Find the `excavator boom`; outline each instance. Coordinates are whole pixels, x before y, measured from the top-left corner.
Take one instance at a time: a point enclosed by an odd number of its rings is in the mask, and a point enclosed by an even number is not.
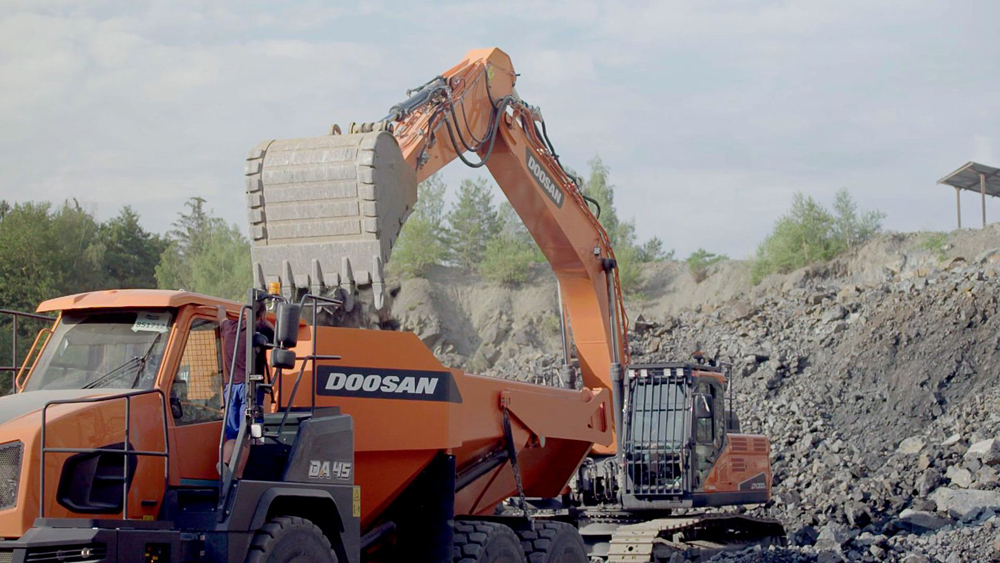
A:
[[[376,307],[383,307],[384,276],[382,271],[401,228],[416,201],[416,184],[457,159],[472,167],[487,167],[547,259],[557,278],[564,309],[577,350],[584,386],[611,388],[612,367],[628,361],[627,324],[609,238],[581,192],[577,181],[564,170],[548,138],[540,110],[522,101],[514,88],[517,76],[506,53],[496,48],[470,51],[459,64],[413,91],[380,122],[351,125],[347,135],[332,127],[330,136],[303,139],[266,141],[250,152],[247,167],[247,197],[253,247],[255,281],[259,288],[277,280],[289,295],[301,290],[320,294],[339,290],[349,303],[356,286],[373,286]]]

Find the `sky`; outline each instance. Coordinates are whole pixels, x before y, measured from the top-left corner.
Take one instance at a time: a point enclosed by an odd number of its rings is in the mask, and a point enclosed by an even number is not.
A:
[[[955,193],[935,182],[971,159],[1000,167],[1000,2],[984,1],[617,1],[395,2],[119,0],[0,0],[0,199],[11,201],[75,199],[102,219],[115,215],[123,204],[135,207],[150,230],[165,232],[189,197],[203,196],[215,213],[245,228],[242,165],[247,151],[265,139],[325,135],[331,124],[378,120],[411,89],[454,65],[471,49],[496,45],[509,54],[518,73],[518,95],[543,111],[551,138],[564,163],[581,172],[596,154],[610,167],[619,216],[635,218],[640,237],[658,236],[682,257],[700,247],[738,257],[750,256],[799,191],[830,205],[837,190],[846,187],[862,207],[882,209],[888,230],[949,230],[955,227]],[[979,225],[979,196],[968,192],[962,199],[964,226]],[[479,174],[455,161],[443,173],[450,186]],[[987,214],[1000,221],[1000,201],[989,201]]]

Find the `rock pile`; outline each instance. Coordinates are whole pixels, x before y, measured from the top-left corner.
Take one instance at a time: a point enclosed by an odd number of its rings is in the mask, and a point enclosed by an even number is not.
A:
[[[1000,352],[1000,319],[997,300],[1000,288],[1000,252],[988,252],[973,261],[955,260],[943,268],[861,285],[829,277],[807,278],[795,288],[773,288],[752,299],[739,299],[660,319],[637,318],[633,333],[633,361],[646,362],[686,359],[695,349],[730,366],[743,429],[768,435],[772,442],[774,502],[755,511],[782,519],[789,531],[793,549],[744,554],[752,560],[899,561],[1000,561],[1000,479]]]
[[[761,433],[772,439],[773,502],[752,512],[779,518],[787,527],[791,546],[727,555],[725,561],[1000,561],[1000,309],[1000,250],[991,248],[1000,240],[1000,223],[984,230],[951,232],[946,245],[931,251],[921,235],[886,234],[847,258],[750,285],[747,267],[735,262],[716,265],[715,273],[699,285],[690,279],[682,263],[661,263],[648,272],[644,301],[631,300],[631,350],[634,363],[687,360],[696,350],[728,366],[744,431]],[[446,363],[491,375],[556,385],[561,361],[554,281],[546,272],[533,272],[531,282],[517,289],[490,288],[464,275],[444,270],[434,279],[406,283],[393,308],[405,328],[415,331]]]

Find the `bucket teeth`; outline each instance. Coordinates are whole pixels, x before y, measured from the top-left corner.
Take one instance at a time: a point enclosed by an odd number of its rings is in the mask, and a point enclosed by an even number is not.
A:
[[[269,282],[281,281],[284,294],[292,296],[303,289],[322,294],[342,288],[352,301],[357,288],[372,287],[376,308],[383,308],[385,286],[382,268],[388,261],[400,230],[416,200],[416,174],[404,158],[395,139],[386,127],[369,124],[356,128],[365,132],[309,138],[267,141],[248,152],[246,167],[246,201],[256,285],[265,289]],[[339,280],[325,280],[324,275],[340,272]]]

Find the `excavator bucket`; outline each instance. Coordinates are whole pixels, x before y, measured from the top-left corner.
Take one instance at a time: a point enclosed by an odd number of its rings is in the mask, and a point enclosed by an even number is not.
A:
[[[280,282],[284,295],[294,298],[304,290],[320,295],[330,295],[340,288],[349,308],[358,288],[371,286],[375,309],[382,309],[386,303],[383,270],[403,224],[416,201],[417,185],[415,173],[406,162],[394,137],[387,130],[344,135],[334,128],[334,134],[321,137],[265,141],[248,154],[246,168],[246,192],[255,286],[265,288],[272,282]]]

